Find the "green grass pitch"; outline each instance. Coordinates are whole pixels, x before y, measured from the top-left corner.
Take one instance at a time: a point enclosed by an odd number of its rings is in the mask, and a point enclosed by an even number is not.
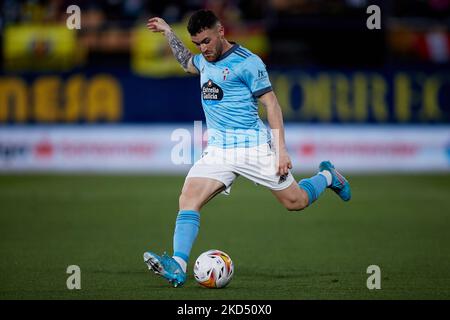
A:
[[[182,288],[172,289],[165,280],[149,272],[143,262],[142,255],[146,249],[171,253],[173,230],[178,207],[178,197],[184,177],[163,176],[53,175],[0,175],[0,299],[293,299],[450,299],[450,175],[435,175],[357,175],[349,177],[353,192],[353,200],[344,204],[330,189],[311,207],[301,212],[289,212],[283,209],[267,189],[255,186],[243,178],[237,180],[229,197],[219,195],[202,210],[200,234],[193,248],[187,284]],[[200,253],[213,248],[223,250],[231,255],[235,265],[235,276],[226,289],[214,290],[199,287],[192,275],[193,262]],[[368,265],[378,265],[381,269],[381,290],[369,290],[366,286]],[[81,290],[67,290],[68,265],[78,265],[81,269]]]

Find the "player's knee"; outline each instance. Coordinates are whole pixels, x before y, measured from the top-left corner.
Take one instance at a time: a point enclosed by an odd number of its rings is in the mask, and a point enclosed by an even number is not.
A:
[[[193,206],[194,202],[195,202],[194,199],[187,194],[185,193],[181,193],[181,194],[179,197],[179,205],[180,209],[186,209],[189,207]]]
[[[194,195],[184,192],[183,191],[179,197],[179,206],[180,210],[200,210],[201,205],[201,201]]]
[[[304,209],[306,207],[297,203],[293,203],[285,206],[288,211],[300,211]]]
[[[300,189],[299,188],[299,192],[292,198],[288,204],[287,209],[290,211],[299,211],[304,209],[309,205],[309,201],[307,193]]]
[[[306,199],[301,198],[299,199],[295,199],[293,200],[289,199],[283,202],[283,204],[288,211],[300,211],[307,207],[308,205],[308,200]]]

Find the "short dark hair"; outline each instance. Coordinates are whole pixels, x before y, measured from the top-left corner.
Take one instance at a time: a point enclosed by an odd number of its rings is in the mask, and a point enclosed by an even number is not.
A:
[[[192,14],[189,20],[187,28],[191,36],[194,36],[199,33],[206,29],[210,29],[216,25],[219,20],[215,14],[210,10],[199,10]]]

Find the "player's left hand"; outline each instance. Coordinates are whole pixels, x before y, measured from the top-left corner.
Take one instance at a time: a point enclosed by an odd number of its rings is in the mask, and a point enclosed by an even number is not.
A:
[[[147,23],[147,28],[150,30],[154,32],[158,32],[165,33],[170,31],[171,29],[169,25],[161,18],[157,17],[152,17],[154,18],[150,18]]]
[[[292,168],[292,163],[288,153],[286,149],[283,149],[278,152],[278,163],[277,174],[281,176],[282,175],[288,174],[290,168],[291,170]]]

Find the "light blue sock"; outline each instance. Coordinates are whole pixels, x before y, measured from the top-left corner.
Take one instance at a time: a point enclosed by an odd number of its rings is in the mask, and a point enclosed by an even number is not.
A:
[[[180,210],[177,217],[173,241],[173,246],[174,252],[173,256],[179,257],[188,262],[189,256],[194,242],[197,236],[199,230],[200,222],[200,216],[199,212],[191,210]]]
[[[327,180],[323,175],[319,174],[307,179],[303,179],[298,183],[299,187],[306,191],[307,192],[309,201],[308,206],[312,204],[323,192],[327,187]]]

